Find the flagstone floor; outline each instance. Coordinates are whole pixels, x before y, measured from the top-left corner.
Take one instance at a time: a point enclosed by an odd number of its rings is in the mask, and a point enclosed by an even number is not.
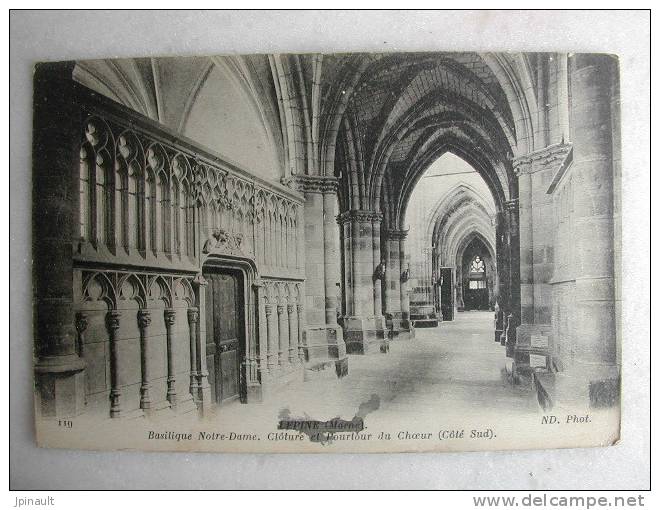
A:
[[[528,389],[512,385],[504,374],[505,348],[494,342],[492,312],[465,312],[457,314],[457,320],[440,324],[437,328],[417,329],[415,339],[391,342],[389,354],[349,355],[349,375],[339,380],[332,376],[292,384],[256,405],[231,404],[218,410],[218,416],[224,421],[264,419],[273,420],[284,411],[293,417],[327,420],[336,417],[349,420],[355,416],[362,405],[367,405],[360,412],[373,412],[373,417],[386,414],[409,423],[414,418],[465,415],[481,416],[539,413],[539,408],[533,393]]]

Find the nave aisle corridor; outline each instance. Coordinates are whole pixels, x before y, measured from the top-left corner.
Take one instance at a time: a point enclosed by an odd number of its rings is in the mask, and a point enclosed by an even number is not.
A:
[[[437,328],[416,328],[414,340],[391,341],[389,354],[350,355],[348,376],[338,380],[330,373],[317,379],[294,384],[266,399],[263,404],[248,405],[232,404],[219,409],[217,418],[226,424],[239,420],[254,420],[257,415],[274,422],[281,409],[288,409],[293,417],[325,420],[337,417],[349,420],[355,415],[361,404],[373,401],[376,394],[379,408],[370,417],[390,417],[403,424],[415,423],[415,418],[439,421],[445,415],[451,415],[452,419],[473,415],[483,422],[487,416],[541,413],[535,395],[529,389],[512,385],[503,373],[505,362],[504,348],[493,341],[491,312],[463,312],[457,314],[457,321],[440,323]],[[367,416],[365,424],[370,424]]]

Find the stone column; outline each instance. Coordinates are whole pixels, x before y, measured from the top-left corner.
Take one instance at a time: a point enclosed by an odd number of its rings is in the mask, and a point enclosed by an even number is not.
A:
[[[570,142],[569,125],[569,110],[568,87],[568,57],[566,53],[558,53],[556,61],[557,69],[558,122],[561,133],[561,141],[566,144]]]
[[[381,353],[389,353],[389,346],[390,336],[387,331],[387,325],[383,310],[382,298],[383,294],[383,281],[386,277],[388,269],[384,258],[381,253],[381,230],[382,214],[372,220],[372,237],[373,267],[375,268],[373,276],[374,316],[374,322],[376,330],[383,330],[383,338],[379,349]]]
[[[372,221],[372,238],[373,264],[374,268],[378,267],[385,260],[381,257],[380,234],[381,221],[375,217]],[[374,317],[377,318],[383,316],[382,297],[382,281],[377,273],[374,276],[373,288],[374,302]],[[385,266],[386,271],[385,276],[387,272],[387,267]]]
[[[287,304],[288,324],[289,341],[288,342],[288,360],[290,364],[294,364],[299,361],[298,357],[297,332],[297,322],[295,314],[296,309],[294,304]]]
[[[247,383],[247,401],[251,403],[253,399],[260,400],[262,396],[261,391],[259,375],[260,367],[260,342],[263,337],[258,329],[259,323],[258,315],[260,313],[258,304],[260,303],[259,292],[262,284],[253,282],[248,289],[248,299],[245,305],[245,310],[247,322],[246,348],[245,359],[245,375]]]
[[[76,320],[75,325],[78,336],[77,341],[77,348],[78,356],[82,359],[84,359],[85,351],[85,332],[88,326],[88,317],[86,313],[82,312],[78,312],[76,315]],[[87,392],[86,388],[83,389],[84,397],[84,404],[87,405]]]
[[[199,316],[199,310],[195,307],[190,307],[187,312],[187,316],[189,325],[190,366],[190,380],[189,389],[190,393],[193,397],[195,403],[198,404],[200,400],[197,373],[197,344]]]
[[[402,289],[405,284],[403,280],[405,277],[404,273],[406,269],[405,260],[402,259],[403,255],[401,241],[407,237],[407,230],[389,229],[387,232],[387,264],[386,281],[387,289],[386,298],[387,296],[386,308],[388,316],[391,316],[391,324],[387,327],[391,327],[394,337],[398,339],[411,339],[411,332],[409,318],[409,310],[405,309],[405,317],[404,314],[404,304],[402,300]]]
[[[278,364],[277,357],[277,347],[278,343],[275,337],[275,329],[272,324],[273,318],[273,305],[267,303],[265,306],[265,313],[267,337],[267,367],[270,373],[275,369]]]
[[[567,158],[570,151],[570,146],[563,144],[553,144],[533,156],[531,180],[532,188],[533,215],[532,224],[533,228],[532,253],[534,324],[549,326],[552,320],[552,277],[555,265],[555,234],[557,227],[552,193],[549,192],[550,187],[567,163]]]
[[[337,193],[337,178],[329,176],[299,175],[292,179],[293,185],[305,195],[304,221],[305,225],[305,243],[304,248],[305,270],[305,303],[300,303],[298,310],[298,334],[300,339],[298,345],[298,357],[307,361],[307,366],[314,366],[315,370],[309,373],[318,373],[319,368],[334,367],[338,376],[347,374],[348,361],[342,328],[337,323],[337,283],[339,283],[339,235],[335,221]]]
[[[581,389],[594,406],[618,404],[619,371],[616,362],[616,338],[614,272],[613,180],[611,109],[611,80],[616,63],[609,55],[575,54],[571,59],[571,122],[573,147],[574,235],[576,277],[575,288],[576,309],[575,324],[575,363],[570,372],[582,381]]]
[[[287,355],[288,349],[287,319],[285,315],[285,305],[279,303],[277,306],[278,330],[279,333],[278,338],[278,363],[280,367],[288,363]]]
[[[262,378],[266,378],[268,374],[268,319],[265,308],[266,306],[265,301],[266,299],[264,289],[264,285],[262,281],[259,281],[254,283],[256,296],[258,324],[258,344],[257,362],[258,370]]]
[[[536,64],[537,86],[536,96],[537,98],[537,130],[534,139],[536,143],[535,149],[546,147],[547,141],[548,128],[547,123],[547,58],[546,54],[537,54]]]
[[[371,282],[372,256],[369,251],[369,260],[365,261],[366,245],[362,251],[360,249],[361,240],[363,245],[367,242],[371,245],[371,225],[368,218],[364,218],[369,224],[369,237],[366,239],[366,233],[360,221],[360,216],[356,213],[347,218],[350,223],[350,243],[351,265],[351,290],[353,307],[351,315],[355,317],[368,316],[371,312],[373,297],[371,291]],[[366,281],[362,273],[365,268],[364,265],[368,269]]]
[[[345,317],[349,316],[354,308],[353,300],[352,270],[351,243],[351,226],[350,222],[344,220],[341,215],[337,215],[337,220],[339,227],[341,238],[341,268],[342,272],[341,276],[342,294],[342,307],[341,320],[342,326]]]
[[[304,331],[303,322],[304,305],[300,304],[297,304],[297,313],[298,327],[297,331],[298,337],[298,356],[301,363],[303,363],[306,361],[305,354],[305,348],[303,338]]]
[[[151,358],[149,350],[149,345],[148,328],[151,322],[150,310],[139,310],[137,316],[137,320],[140,333],[140,349],[141,371],[140,402],[140,408],[147,412],[151,411],[150,384],[150,370]]]
[[[350,276],[351,288],[345,290],[352,293],[352,298],[347,301],[347,316],[343,318],[344,324],[344,336],[348,353],[365,354],[371,352],[387,352],[381,348],[385,338],[385,320],[381,312],[376,315],[376,307],[380,307],[380,290],[376,294],[376,287],[380,285],[380,280],[375,278],[375,272],[380,260],[374,260],[376,248],[380,256],[380,245],[379,236],[374,240],[374,226],[379,230],[382,215],[373,211],[359,210],[350,210],[339,215],[338,220],[343,227],[345,233],[350,232],[350,237],[344,241],[346,247],[350,247],[350,253],[345,253],[345,257],[350,257],[350,266],[346,264],[346,270],[351,272]],[[346,223],[350,224],[350,231],[346,229]]]
[[[77,353],[73,303],[73,254],[75,250],[72,237],[78,208],[78,182],[82,128],[82,118],[73,97],[72,63],[45,63],[36,65],[34,82],[33,175],[33,238],[35,309],[35,341],[38,358],[34,368],[37,393],[38,411],[41,417],[65,417],[78,415],[84,411],[84,362]]]
[[[534,324],[534,285],[533,236],[533,225],[532,208],[533,204],[531,166],[531,160],[528,158],[518,162],[515,166],[515,171],[518,176],[519,196],[520,271],[521,313],[521,320],[523,324]]]
[[[120,417],[122,412],[120,400],[121,398],[121,391],[119,383],[118,369],[118,353],[116,335],[119,328],[121,313],[115,310],[110,310],[106,316],[106,324],[109,335],[110,367],[110,417],[115,418]]]
[[[319,192],[305,192],[305,271],[306,283],[305,287],[306,297],[306,321],[308,325],[326,325],[326,309],[325,246],[323,203],[323,195]]]
[[[410,327],[410,310],[408,289],[409,265],[405,258],[405,240],[409,231],[400,231],[399,238],[399,246],[400,276],[400,297],[402,317],[402,325],[404,322],[409,329]]]
[[[337,213],[335,209],[336,195],[336,189],[325,187],[323,195],[323,217],[324,235],[323,239],[324,253],[325,308],[325,318],[326,324],[333,327],[337,327],[337,285],[340,279],[339,272],[339,252],[338,250],[339,238],[338,226],[336,222],[336,217]]]
[[[508,235],[506,227],[506,223],[502,212],[496,213],[496,256],[497,278],[497,295],[495,319],[495,342],[502,342],[502,336],[505,330],[505,324],[506,316],[510,308],[509,301],[509,290],[508,286],[509,282],[509,263],[506,254],[508,250]],[[522,275],[521,277],[521,286],[522,284]]]
[[[519,190],[518,216],[519,221],[520,287],[510,280],[513,319],[512,323],[515,329],[516,345],[512,353],[513,342],[507,340],[507,355],[515,359],[516,377],[529,369],[529,358],[532,336],[545,337],[547,345],[542,348],[547,350],[550,342],[552,316],[552,297],[551,280],[554,268],[555,249],[554,244],[555,231],[558,226],[554,224],[554,213],[550,188],[561,173],[562,166],[566,166],[571,146],[564,144],[554,144],[519,158],[514,163],[515,172],[518,176]],[[513,200],[506,203],[510,211],[508,220],[512,271],[511,278],[515,277],[515,251],[516,233]],[[515,305],[515,292],[520,288],[520,309]],[[539,354],[538,349],[544,342],[537,342],[535,354]],[[520,310],[520,322],[517,321],[516,312]],[[513,329],[509,329],[507,337],[511,336]]]
[[[400,289],[400,278],[399,241],[396,237],[396,230],[388,230],[386,244],[387,248],[386,255],[386,264],[387,268],[386,279],[386,304],[385,302],[386,313],[392,315],[401,312]]]
[[[196,403],[200,403],[202,414],[214,409],[215,404],[212,400],[210,385],[208,381],[208,370],[206,362],[206,345],[207,341],[206,320],[206,297],[208,282],[202,274],[198,274],[193,281],[193,287],[195,291],[198,307],[189,308],[189,318],[195,319],[194,326],[194,353],[195,357],[194,366],[194,370],[196,397]]]
[[[508,352],[516,345],[516,327],[520,325],[520,309],[521,305],[520,282],[520,251],[519,228],[519,206],[518,199],[513,199],[505,202],[507,217],[508,235],[509,241],[507,247],[507,252],[509,260],[509,297],[510,309],[508,314],[512,317],[507,324],[511,327],[507,329],[506,343]]]
[[[167,399],[171,407],[175,408],[177,403],[175,371],[175,366],[173,350],[173,346],[172,329],[175,323],[176,317],[176,311],[173,309],[166,309],[164,312],[164,319],[166,330],[167,369]]]

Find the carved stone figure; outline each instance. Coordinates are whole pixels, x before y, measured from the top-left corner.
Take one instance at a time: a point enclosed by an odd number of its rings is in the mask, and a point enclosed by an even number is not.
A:
[[[204,253],[219,252],[229,254],[238,254],[242,253],[242,248],[243,234],[239,233],[233,234],[228,232],[223,229],[217,228],[213,229],[211,237],[208,238],[204,245],[203,250]]]
[[[206,241],[203,247],[203,253],[210,253],[214,249],[220,245],[222,239],[226,240],[226,235],[224,231],[220,229],[217,228],[213,229],[210,237]]]
[[[381,260],[380,264],[376,267],[374,274],[374,278],[377,280],[382,280],[385,278],[386,272],[386,265],[385,261]]]
[[[228,241],[228,237],[226,232],[222,229],[214,229],[213,234],[214,239],[215,237],[216,243],[216,247],[221,249],[225,246]]]

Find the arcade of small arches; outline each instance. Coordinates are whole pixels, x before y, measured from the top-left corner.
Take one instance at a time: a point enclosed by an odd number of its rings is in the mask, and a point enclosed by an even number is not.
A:
[[[340,378],[350,372],[349,355],[388,355],[390,341],[414,342],[415,328],[434,327],[472,309],[493,312],[493,339],[502,345],[502,361],[513,383],[530,384],[547,407],[568,398],[599,407],[616,403],[619,381],[619,193],[620,165],[618,68],[613,58],[600,55],[465,53],[272,55],[104,60],[39,65],[35,74],[35,237],[36,377],[42,417],[88,413],[115,418],[165,412],[205,411],[234,400],[252,402],[309,373],[332,371]]]

